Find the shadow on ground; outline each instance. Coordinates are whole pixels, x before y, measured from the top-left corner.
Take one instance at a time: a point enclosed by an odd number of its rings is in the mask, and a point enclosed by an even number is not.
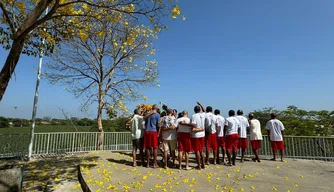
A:
[[[77,173],[76,166],[80,164],[84,164],[85,166],[90,168],[96,166],[96,162],[99,158],[99,156],[91,155],[66,155],[51,157],[40,158],[33,160],[29,162],[21,161],[16,161],[14,160],[7,162],[0,161],[0,164],[23,164],[24,168],[23,183],[23,191],[54,191],[66,182],[74,182],[79,184],[77,177]]]

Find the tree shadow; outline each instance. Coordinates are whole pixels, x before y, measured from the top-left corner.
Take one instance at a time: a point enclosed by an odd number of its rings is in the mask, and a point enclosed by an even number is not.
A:
[[[23,187],[24,191],[54,191],[62,184],[66,182],[76,182],[79,184],[77,176],[77,165],[83,165],[84,167],[91,168],[97,166],[96,161],[101,157],[90,155],[92,156],[86,155],[87,156],[79,155],[69,155],[65,156],[61,156],[41,158],[29,162],[19,161],[11,161],[10,164],[22,164],[24,169],[23,178]]]

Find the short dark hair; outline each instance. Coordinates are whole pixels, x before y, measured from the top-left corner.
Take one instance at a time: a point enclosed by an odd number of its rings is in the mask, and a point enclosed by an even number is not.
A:
[[[175,109],[171,110],[176,113],[177,113],[177,110]]]
[[[173,113],[173,110],[170,108],[168,108],[166,112],[167,112],[167,116],[168,115]]]
[[[138,114],[136,115],[140,114],[140,109],[135,109],[134,112],[134,114]]]
[[[162,117],[166,116],[166,111],[163,111],[160,115],[160,117]]]
[[[253,113],[251,113],[247,116],[249,116],[249,119],[254,119],[255,117]]]
[[[230,110],[228,114],[230,115],[228,116],[235,116],[235,111],[234,110]]]
[[[243,115],[243,110],[239,109],[237,112],[237,115]]]
[[[206,112],[212,112],[213,110],[211,106],[207,106],[206,108]]]
[[[215,109],[214,114],[216,115],[220,114],[220,110],[219,109]]]
[[[183,113],[181,112],[179,113],[178,114],[178,118],[181,118],[183,115]]]
[[[277,118],[277,114],[275,113],[271,113],[271,118],[273,119]]]
[[[196,113],[197,113],[201,111],[200,105],[199,107],[198,105],[194,107],[195,114]]]

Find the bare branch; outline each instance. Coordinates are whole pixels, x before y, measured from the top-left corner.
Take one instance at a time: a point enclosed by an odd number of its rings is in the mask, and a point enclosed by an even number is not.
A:
[[[3,3],[1,1],[0,3],[0,7],[5,17],[5,18],[9,25],[13,35],[14,33],[15,35],[15,28],[13,23],[10,19],[9,14],[8,16],[8,12],[5,7]]]

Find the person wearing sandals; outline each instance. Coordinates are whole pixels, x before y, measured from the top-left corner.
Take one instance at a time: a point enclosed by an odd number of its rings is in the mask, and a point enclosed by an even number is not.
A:
[[[261,147],[261,141],[263,140],[261,130],[261,125],[259,120],[255,119],[254,114],[252,113],[250,113],[249,116],[250,137],[252,150],[255,156],[256,157],[251,159],[255,162],[257,162],[255,161],[261,162],[259,157],[258,155],[258,151]]]
[[[166,170],[168,163],[168,151],[170,152],[172,159],[173,163],[173,167],[175,167],[175,158],[176,160],[175,151],[177,143],[177,136],[175,124],[175,118],[173,115],[173,110],[171,109],[167,109],[167,116],[163,117],[163,119],[161,119],[161,131],[163,143],[163,147],[164,153],[163,152],[164,158],[164,167]]]
[[[132,139],[133,151],[132,149],[133,161],[133,166],[136,167],[136,154],[138,149],[139,149],[141,160],[142,165],[144,165],[143,143],[144,138],[144,128],[145,124],[144,120],[142,116],[140,116],[140,109],[135,109],[134,111],[134,115],[130,121],[129,124],[130,132],[131,130]]]
[[[228,164],[226,165],[230,166],[234,165],[235,167],[236,156],[238,148],[238,137],[240,130],[240,124],[239,120],[235,117],[235,112],[234,110],[230,110],[229,112],[229,116],[230,117],[226,118],[227,124],[227,126],[225,126],[225,135],[226,147],[228,159]],[[231,152],[232,154],[232,159],[231,156]]]
[[[178,155],[179,165],[179,169],[182,169],[182,164],[183,156],[185,156],[185,161],[186,165],[185,170],[187,170],[191,169],[189,166],[189,152],[191,152],[192,151],[191,146],[191,127],[184,125],[181,124],[184,123],[190,123],[190,119],[188,117],[188,113],[187,111],[183,111],[181,117],[180,117],[176,120],[175,125],[177,127],[178,131]]]
[[[284,135],[284,128],[285,130],[283,123],[279,120],[277,118],[277,114],[273,113],[271,115],[271,120],[270,120],[267,122],[266,127],[268,135],[269,140],[270,140],[273,153],[273,158],[270,160],[276,161],[276,151],[279,150],[280,152],[281,157],[281,161],[283,162],[284,154],[284,141],[283,143]]]
[[[248,144],[247,133],[246,129],[249,128],[249,123],[247,118],[243,116],[243,112],[240,108],[237,112],[237,114],[236,118],[239,120],[240,124],[240,128],[238,144],[238,148],[241,149],[241,158],[240,162],[243,163],[244,161],[244,156],[245,152],[248,148]]]

